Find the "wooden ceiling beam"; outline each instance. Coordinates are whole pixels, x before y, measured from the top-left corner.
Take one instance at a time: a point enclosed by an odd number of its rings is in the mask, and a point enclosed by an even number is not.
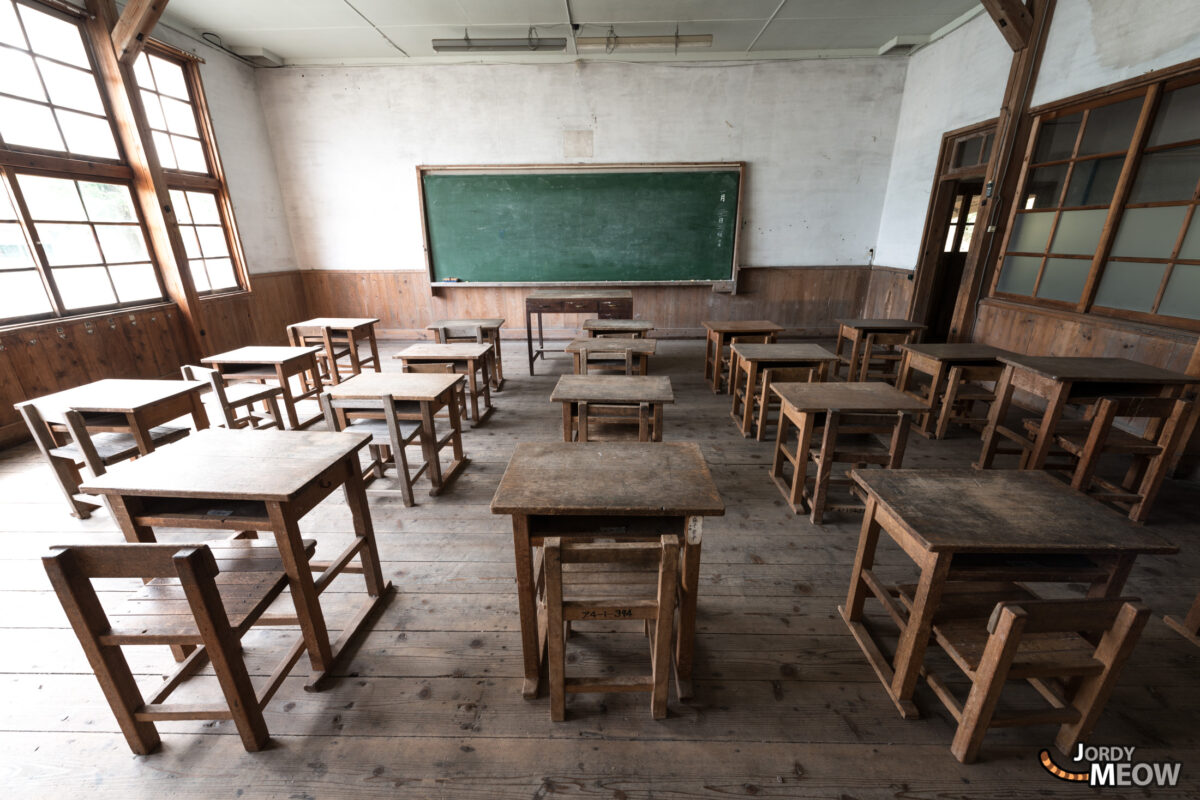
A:
[[[1019,0],[981,0],[982,5],[991,17],[1014,52],[1022,50],[1028,46],[1033,28],[1033,16],[1027,7]]]
[[[115,23],[112,32],[113,47],[122,63],[131,65],[142,50],[147,39],[166,7],[169,0],[129,0]]]

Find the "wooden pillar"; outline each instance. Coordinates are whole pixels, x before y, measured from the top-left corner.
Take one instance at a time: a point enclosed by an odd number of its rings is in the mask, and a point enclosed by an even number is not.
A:
[[[1003,239],[1004,227],[1014,198],[1024,151],[1028,144],[1032,122],[1028,112],[1056,0],[1028,0],[1022,11],[1016,10],[1020,5],[1009,0],[982,0],[1014,52],[1003,102],[998,116],[997,133],[986,173],[984,193],[974,236],[967,256],[949,335],[950,341],[969,341],[976,318],[977,304],[986,277],[997,255],[996,247]]]

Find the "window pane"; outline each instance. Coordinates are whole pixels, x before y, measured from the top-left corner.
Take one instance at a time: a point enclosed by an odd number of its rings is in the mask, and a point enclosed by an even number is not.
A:
[[[1124,156],[1076,162],[1064,204],[1065,206],[1106,205],[1111,203],[1124,162]]]
[[[1028,295],[1032,293],[1041,264],[1041,258],[1032,257],[1010,256],[1005,259],[997,286],[997,290],[1003,292]]]
[[[19,317],[47,313],[53,310],[41,280],[36,271],[24,271],[20,272],[0,272],[0,319]]]
[[[1200,209],[1192,214],[1193,215],[1187,235],[1186,235],[1178,257],[1182,259],[1200,260]]]
[[[105,119],[65,110],[56,110],[56,114],[67,142],[67,148],[71,153],[114,159],[119,157],[111,129]]]
[[[30,268],[35,265],[20,224],[6,222],[0,224],[0,270]]]
[[[161,101],[163,114],[165,118],[167,130],[173,133],[195,137],[199,135],[196,125],[192,107],[187,103],[172,99],[164,96]]]
[[[1039,163],[1068,158],[1072,155],[1080,123],[1082,119],[1082,113],[1076,113],[1071,115],[1057,119],[1044,121],[1039,132],[1038,139],[1033,158],[1034,163]]]
[[[1106,265],[1099,285],[1095,305],[1121,309],[1148,312],[1152,311],[1166,265],[1151,263],[1110,261]]]
[[[34,220],[76,220],[83,221],[87,219],[75,182],[71,180],[21,174],[17,176],[19,185],[29,211]]]
[[[36,10],[27,6],[22,5],[18,7],[32,49],[35,53],[86,68],[90,67],[83,45],[81,32],[75,24]]]
[[[1048,258],[1046,264],[1042,279],[1036,295],[1041,298],[1075,303],[1079,300],[1092,263],[1085,259],[1070,259]]]
[[[148,91],[141,91],[141,96],[148,123],[150,127],[156,130],[165,130],[166,123],[162,113],[161,104],[158,95]]]
[[[0,180],[0,220],[10,221],[9,220],[18,220],[17,214],[2,180]]]
[[[1079,155],[1090,155],[1109,152],[1128,150],[1136,124],[1144,102],[1144,97],[1136,97],[1125,101],[1093,109],[1090,113],[1080,147]]]
[[[1053,166],[1030,169],[1028,175],[1022,207],[1028,209],[1037,209],[1058,207],[1062,195],[1062,191],[1068,169],[1067,163]]]
[[[15,11],[10,2],[0,2],[0,42],[22,48],[28,48],[21,30]]]
[[[136,60],[134,66],[134,72],[136,81],[139,87],[152,91],[156,90],[150,66],[147,60],[147,56],[143,50]]]
[[[1058,254],[1066,254],[1089,255],[1094,253],[1108,212],[1107,208],[1095,210],[1062,212],[1055,233],[1050,252]]]
[[[223,259],[212,259],[205,261],[213,289],[229,289],[238,287],[231,259],[225,258]]]
[[[211,287],[205,269],[203,260],[191,260],[189,265],[193,278],[195,289],[199,292],[209,291]]]
[[[180,232],[184,245],[186,254],[189,259],[197,259],[202,257],[197,237],[194,228],[186,225],[180,225]]]
[[[1187,209],[1184,205],[1147,208],[1132,208],[1125,211],[1110,255],[1121,257],[1169,258],[1179,235]]]
[[[199,140],[175,135],[171,137],[179,169],[195,172],[207,173],[208,169],[201,144]]]
[[[39,78],[33,59],[27,54],[6,48],[0,48],[0,92],[42,101],[47,99]]]
[[[191,218],[190,213],[184,192],[180,190],[169,190],[172,206],[177,219],[181,223],[191,223]]]
[[[195,229],[199,239],[202,252],[205,258],[212,258],[228,255],[228,249],[222,228],[215,226],[202,226]]]
[[[61,224],[37,223],[36,230],[50,266],[59,266],[97,264],[102,261],[91,226],[86,224]]]
[[[0,135],[6,144],[61,151],[66,149],[50,108],[32,103],[0,96]]]
[[[217,208],[215,197],[211,194],[189,191],[187,195],[192,215],[192,221],[197,224],[222,224]]]
[[[119,300],[123,303],[134,301],[159,299],[163,296],[157,282],[153,268],[150,264],[134,264],[113,267],[109,270],[112,280],[115,285]]]
[[[979,163],[982,143],[982,137],[974,136],[960,142],[956,155],[954,166],[958,167],[974,165]]]
[[[112,304],[117,301],[105,267],[84,267],[52,270],[52,274],[65,307],[69,309],[78,309]]]
[[[1196,319],[1200,319],[1200,266],[1177,264],[1173,269],[1157,313],[1164,315]]]
[[[136,222],[137,219],[129,189],[125,185],[80,181],[79,188],[90,220],[94,222]]]
[[[168,134],[155,131],[152,134],[155,149],[162,167],[169,169],[176,169],[177,165]]]
[[[99,114],[105,113],[94,76],[90,72],[65,66],[40,58],[38,64],[52,103],[56,105]]]
[[[189,98],[187,86],[183,71],[179,65],[154,55],[150,55],[149,58],[158,92],[185,100]]]
[[[1191,198],[1200,180],[1200,145],[1145,154],[1142,159],[1129,201],[1131,204],[1164,201],[1185,201]]]
[[[1012,235],[1007,249],[1011,252],[1044,252],[1045,250],[1054,216],[1054,212],[1038,212],[1034,213],[1020,213],[1016,215]]]
[[[95,228],[106,263],[142,261],[149,258],[141,229],[137,226],[100,225]]]
[[[1149,140],[1149,147],[1200,138],[1200,83],[1168,92],[1163,95]]]

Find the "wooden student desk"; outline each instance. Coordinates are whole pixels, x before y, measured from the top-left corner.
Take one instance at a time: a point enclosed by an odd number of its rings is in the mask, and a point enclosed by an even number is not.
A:
[[[784,330],[784,327],[768,320],[717,320],[702,322],[706,332],[706,343],[704,372],[705,378],[709,380],[714,393],[720,393],[723,377],[721,366],[725,348],[731,338],[741,335],[750,336],[769,335],[773,342],[775,335]]]
[[[379,322],[379,318],[356,318],[320,317],[288,325],[287,330],[290,344],[294,346],[321,345],[325,350],[331,383],[336,385],[343,379],[338,364],[338,347],[344,347],[349,358],[351,376],[362,372],[364,367],[371,366],[377,373],[381,368],[376,338],[375,327]],[[371,357],[361,360],[357,343],[363,340],[368,342]]]
[[[430,495],[437,496],[455,479],[469,461],[462,449],[461,422],[455,397],[455,386],[466,378],[458,373],[410,373],[378,372],[357,375],[328,390],[333,408],[341,415],[382,418],[382,412],[364,403],[377,403],[383,395],[411,404],[411,409],[397,412],[397,418],[418,421],[421,427],[420,438],[424,464],[413,476],[419,476],[421,469],[427,470],[431,486]],[[450,430],[439,439],[434,416],[444,408],[448,410]],[[444,471],[441,465],[440,452],[451,446],[453,459]]]
[[[589,420],[593,417],[603,420],[637,421],[639,441],[662,442],[664,404],[673,403],[674,399],[670,377],[660,376],[590,375],[565,375],[560,377],[550,399],[563,404],[563,426],[564,442],[577,441],[589,442]]]
[[[971,343],[937,343],[933,344],[908,344],[899,346],[903,354],[897,388],[909,395],[923,400],[929,409],[921,415],[916,427],[917,431],[928,438],[940,439],[945,436],[953,415],[953,402],[944,402],[948,396],[948,378],[953,367],[972,368],[995,368],[999,372],[1001,356],[1012,355],[1007,351],[986,345]],[[927,375],[930,380],[924,395],[920,394],[915,373]]]
[[[537,357],[544,358],[543,313],[580,314],[596,314],[601,318],[631,318],[633,314],[632,292],[628,290],[606,290],[545,289],[531,291],[525,301],[525,315],[530,376],[534,374],[534,363]],[[535,313],[537,317],[538,347],[534,349],[532,319]]]
[[[492,345],[485,343],[470,343],[460,342],[443,344],[435,343],[424,343],[412,345],[394,356],[406,365],[410,363],[450,363],[454,365],[455,371],[467,377],[470,404],[469,415],[472,427],[476,427],[488,418],[494,409],[491,402],[489,369],[492,358]],[[482,392],[484,411],[480,411],[479,397]]]
[[[461,319],[446,319],[435,321],[426,328],[433,331],[436,343],[450,343],[443,339],[443,329],[447,329],[449,338],[456,341],[465,341],[473,336],[473,329],[478,328],[486,342],[492,344],[490,371],[492,388],[497,391],[502,391],[504,382],[500,328],[505,324],[505,318],[463,318]]]
[[[681,699],[690,697],[703,516],[723,516],[725,507],[698,446],[694,443],[613,443],[597,444],[525,442],[518,444],[491,503],[492,513],[512,515],[524,674],[524,697],[536,697],[546,642],[545,619],[539,620],[540,548],[545,536],[628,537],[657,541],[665,532],[679,536],[681,544],[679,620],[675,646],[676,685]]]
[[[654,323],[642,320],[626,319],[614,319],[597,318],[585,320],[582,327],[589,338],[593,338],[609,336],[629,338],[646,338],[655,327]]]
[[[1068,404],[1092,404],[1102,396],[1150,396],[1179,397],[1187,386],[1200,384],[1200,377],[1120,358],[1038,357],[1008,354],[999,359],[1005,365],[983,436],[982,452],[975,467],[985,469],[991,467],[1002,437],[1023,445],[1029,442],[1023,431],[1014,431],[1003,424],[1011,403],[1014,390],[1020,389],[1046,401],[1046,406],[1031,449],[1025,450],[1020,466],[1024,469],[1042,469],[1052,446],[1055,428]]]
[[[581,374],[581,352],[584,347],[591,353],[608,353],[619,354],[627,350],[632,351],[636,366],[637,374],[644,376],[648,374],[649,357],[656,353],[657,339],[591,338],[574,339],[565,347],[565,352],[570,353],[573,359],[573,373]]]
[[[774,367],[805,367],[815,369],[817,376],[814,382],[823,382],[827,380],[830,366],[837,363],[837,356],[821,346],[809,343],[786,342],[782,343],[750,344],[740,343],[731,346],[732,380],[730,391],[732,396],[731,415],[743,436],[757,435],[766,418],[765,397],[756,425],[754,415],[755,399],[758,395],[762,370]]]
[[[370,514],[357,456],[370,436],[328,432],[206,430],[138,460],[121,465],[83,485],[84,491],[107,496],[125,537],[129,542],[154,542],[154,528],[195,528],[230,531],[269,531],[274,535],[288,580],[302,636],[293,649],[289,667],[306,648],[312,669],[306,689],[316,690],[336,667],[354,636],[361,631],[392,585],[382,577]],[[354,540],[344,552],[327,564],[308,563],[298,521],[339,487],[343,490],[353,523]],[[319,597],[339,573],[362,571],[368,596],[352,619],[348,621],[338,642],[331,644]],[[349,565],[357,555],[361,566]],[[314,581],[313,570],[324,569]]]
[[[209,421],[200,393],[208,386],[204,382],[176,380],[138,379],[104,379],[31,400],[36,405],[44,420],[56,431],[66,431],[63,422],[65,411],[74,410],[80,413],[87,429],[92,432],[126,433],[132,435],[142,456],[155,450],[149,430],[179,417],[191,415],[197,430],[208,429]]]
[[[846,364],[848,368],[846,381],[865,381],[869,379],[869,370],[872,352],[876,337],[903,338],[903,343],[911,343],[926,326],[901,319],[837,319],[839,330],[835,348],[840,364]],[[850,342],[851,349],[848,356],[842,355],[845,342]],[[835,378],[839,369],[835,366]]]
[[[851,475],[867,496],[867,506],[846,603],[838,609],[903,718],[920,716],[912,700],[936,614],[947,582],[978,581],[981,585],[1012,581],[1090,584],[1089,597],[1119,598],[1136,557],[1141,554],[1172,554],[1179,549],[1043,472],[947,470],[854,470]],[[887,534],[917,566],[921,574],[914,593],[906,602],[896,597],[897,587],[885,586],[873,570],[880,530]],[[864,603],[872,594],[902,631],[894,655],[889,658],[863,622]]]
[[[323,347],[259,346],[248,346],[201,359],[202,363],[216,369],[226,381],[233,382],[245,381],[262,382],[273,380],[278,383],[282,391],[281,398],[290,429],[302,429],[308,427],[323,419],[320,412],[302,422],[298,419],[295,405],[298,400],[318,397],[322,391],[322,381],[316,355],[322,351]],[[293,394],[289,381],[291,376],[300,376],[301,394]]]

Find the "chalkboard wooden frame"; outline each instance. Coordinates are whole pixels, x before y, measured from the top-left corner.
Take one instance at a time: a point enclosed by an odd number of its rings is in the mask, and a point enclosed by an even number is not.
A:
[[[672,285],[709,285],[716,291],[736,293],[738,279],[746,162],[704,162],[560,164],[468,165],[418,165],[416,171],[423,243],[427,273],[432,288],[519,287],[592,286],[617,287]],[[581,282],[571,281],[515,281],[493,282],[478,281],[462,282],[436,280],[427,214],[424,177],[429,174],[443,175],[538,174],[673,172],[705,172],[728,171],[737,173],[738,181],[730,277],[728,280],[681,280]]]

